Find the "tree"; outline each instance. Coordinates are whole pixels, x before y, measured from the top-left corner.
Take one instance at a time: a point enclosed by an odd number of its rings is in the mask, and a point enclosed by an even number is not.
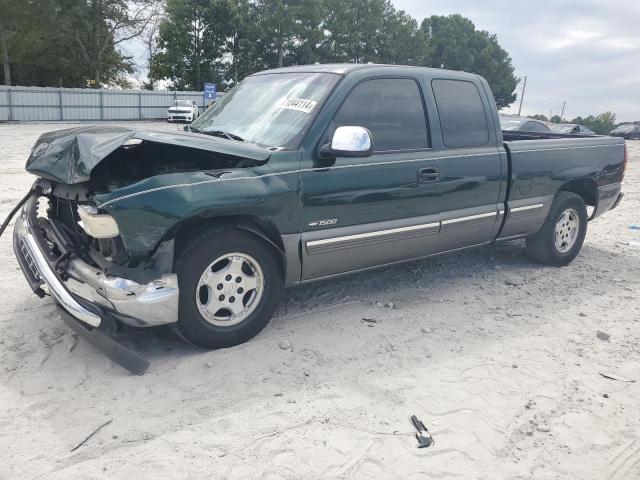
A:
[[[140,36],[147,26],[152,17],[153,11],[151,0],[60,0],[65,8],[65,13],[71,20],[72,37],[77,48],[88,67],[92,79],[98,87],[104,80],[108,81],[116,79],[122,71],[133,72],[133,67],[130,60],[116,49],[119,44]]]
[[[263,69],[310,63],[381,63],[419,65],[470,71],[484,76],[490,84],[499,109],[514,102],[517,82],[509,54],[499,46],[496,36],[484,31],[478,31],[471,21],[459,15],[444,17],[434,16],[424,20],[419,28],[414,18],[393,6],[390,0],[167,0],[166,18],[160,25],[158,44],[161,50],[152,61],[154,77],[170,79],[176,88],[191,88],[200,90],[205,79],[233,85],[249,74]]]
[[[24,21],[23,10],[19,8],[17,3],[9,0],[0,0],[0,9],[3,13],[0,17],[0,54],[2,58],[3,70],[3,80],[5,85],[11,85],[10,45],[16,32],[17,26],[21,21]]]
[[[558,124],[563,123],[563,119],[558,115],[553,115],[550,119],[549,121],[552,123]]]
[[[491,87],[498,109],[502,109],[515,101],[516,97],[514,91],[518,81],[514,74],[514,70],[508,53],[498,44],[497,37],[485,31],[478,31],[470,20],[458,14],[446,16],[432,16],[424,20],[421,25],[421,29],[424,34],[429,53],[428,57],[424,61],[424,65],[433,67],[472,72],[483,76],[488,82]]]
[[[384,21],[384,14],[389,12],[388,0],[326,0],[326,13],[322,25],[326,33],[326,38],[324,42],[321,55],[324,62],[356,63],[379,62],[377,46],[378,33],[382,30]]]
[[[12,0],[0,0],[0,50],[3,62],[4,82],[8,84],[50,86],[82,86],[84,63],[78,56],[76,49],[69,49],[69,20],[64,14],[64,9],[58,0],[29,0],[19,3]]]
[[[425,63],[425,58],[429,56],[429,47],[426,43],[423,32],[419,29],[417,21],[405,12],[396,10],[390,3],[386,2],[385,7],[384,20],[376,38],[378,59],[379,63],[413,65],[420,65]]]
[[[530,116],[530,118],[547,122],[549,121],[548,117],[542,114],[538,114]]]
[[[596,116],[590,115],[586,117],[576,117],[569,123],[573,123],[583,125],[591,129],[597,134],[602,134],[600,135],[608,134],[615,126],[616,120],[616,116],[614,113],[607,111]]]
[[[154,69],[159,78],[169,78],[173,83],[175,88],[184,89],[202,90],[205,81],[222,80],[221,62],[228,33],[229,6],[227,0],[167,0],[165,13],[167,18],[160,24],[158,44],[162,51],[155,56]]]
[[[147,52],[147,66],[148,70],[147,81],[143,85],[145,89],[152,90],[154,89],[154,80],[155,76],[153,71],[154,65],[154,58],[158,50],[158,38],[160,25],[164,18],[164,13],[159,3],[152,7],[150,15],[149,21],[142,33],[141,37],[145,45]]]

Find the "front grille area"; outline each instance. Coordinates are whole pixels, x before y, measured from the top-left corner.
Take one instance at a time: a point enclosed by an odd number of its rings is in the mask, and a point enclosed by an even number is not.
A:
[[[23,240],[24,239],[19,239],[18,243],[20,250],[20,252],[25,261],[30,271],[33,275],[36,280],[41,280],[40,274],[34,261],[30,253]]]

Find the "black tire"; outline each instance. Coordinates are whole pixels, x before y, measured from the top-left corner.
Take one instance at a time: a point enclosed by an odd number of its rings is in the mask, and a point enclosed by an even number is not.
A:
[[[541,230],[533,236],[527,238],[526,244],[529,255],[534,259],[541,263],[553,266],[563,266],[567,265],[577,256],[581,249],[583,244],[587,229],[588,217],[585,202],[579,195],[566,191],[560,191],[556,195],[547,217]],[[579,221],[578,230],[574,244],[568,251],[562,252],[557,248],[555,240],[555,228],[561,216],[568,209],[573,209],[577,214]]]
[[[230,347],[247,341],[257,335],[268,324],[276,309],[283,293],[283,276],[278,255],[274,248],[251,233],[240,231],[230,226],[216,226],[197,232],[179,246],[174,267],[178,277],[180,291],[179,306],[179,321],[171,326],[175,333],[189,343],[202,348],[210,349]],[[242,322],[229,326],[218,326],[207,321],[199,311],[196,298],[196,292],[200,278],[207,267],[218,258],[232,252],[242,253],[250,256],[258,262],[264,276],[263,293],[255,309]]]

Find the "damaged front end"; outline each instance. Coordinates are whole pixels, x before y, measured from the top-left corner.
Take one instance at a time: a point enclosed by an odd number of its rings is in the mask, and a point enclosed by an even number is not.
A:
[[[107,215],[93,214],[86,204],[58,196],[56,192],[58,186],[44,180],[39,180],[35,191],[42,194],[35,194],[26,202],[14,228],[14,249],[19,262],[33,291],[40,296],[44,295],[44,287],[70,313],[91,327],[100,327],[101,316],[107,315],[125,324],[135,327],[145,327],[177,322],[178,302],[178,287],[176,275],[168,270],[161,271],[143,266],[132,268],[115,262],[126,257],[121,241],[117,235],[106,238],[105,234],[118,234],[113,229],[116,222],[107,222]],[[89,232],[96,234],[97,238],[90,236]],[[87,308],[87,303],[96,308]]]
[[[179,289],[177,276],[173,271],[173,239],[154,240],[152,247],[137,250],[127,247],[116,218],[100,207],[97,197],[117,196],[133,185],[152,178],[179,176],[191,171],[206,176],[221,169],[248,165],[269,157],[262,152],[257,156],[250,149],[221,144],[212,139],[182,134],[166,134],[159,132],[140,132],[115,127],[83,127],[44,134],[36,143],[27,162],[26,170],[39,177],[20,211],[14,227],[14,250],[20,266],[32,290],[41,298],[47,293],[54,298],[64,320],[114,361],[135,373],[143,373],[149,364],[115,340],[120,333],[130,327],[149,327],[173,323],[178,320]],[[138,221],[138,227],[129,223],[127,229],[128,238],[145,237],[143,223],[148,229],[151,222]]]

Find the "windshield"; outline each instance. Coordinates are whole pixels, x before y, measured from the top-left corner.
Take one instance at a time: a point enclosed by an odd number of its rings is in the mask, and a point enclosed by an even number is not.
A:
[[[637,126],[633,124],[629,124],[627,125],[623,125],[615,129],[614,131],[619,132],[629,132],[633,131],[636,127]]]
[[[191,101],[183,100],[179,100],[174,103],[174,106],[181,107],[190,107],[192,106],[192,102]]]
[[[191,125],[191,130],[196,132],[221,134],[230,139],[246,141],[270,147],[294,148],[300,140],[311,120],[324,99],[340,77],[329,73],[275,73],[249,76],[223,97]]]

